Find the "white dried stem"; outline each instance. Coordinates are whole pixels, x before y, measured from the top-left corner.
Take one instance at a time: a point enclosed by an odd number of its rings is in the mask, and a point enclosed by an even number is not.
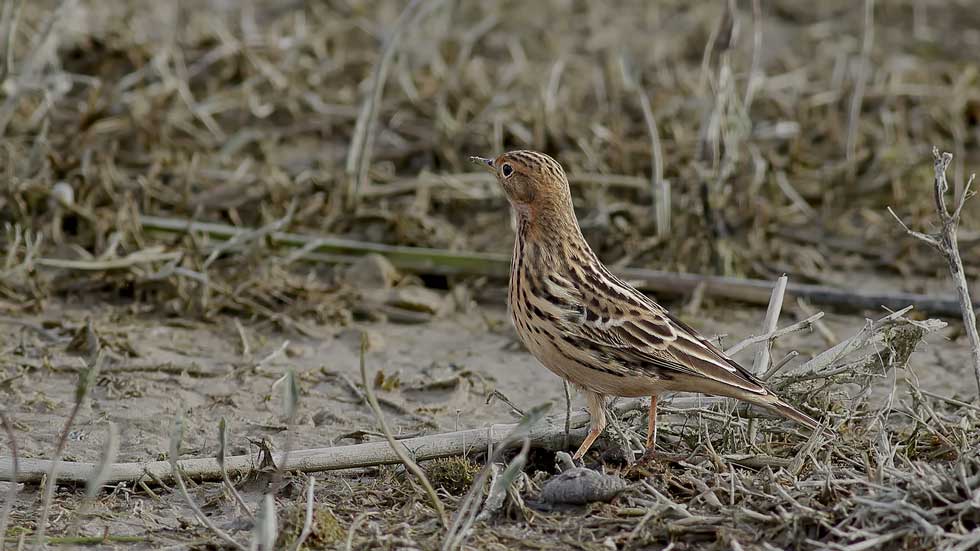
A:
[[[809,328],[813,324],[819,320],[824,316],[824,312],[818,312],[805,319],[782,328],[776,329],[767,333],[749,337],[739,342],[733,346],[725,350],[725,354],[730,356],[751,345],[766,341],[771,341],[784,335]]]
[[[409,28],[423,16],[441,5],[443,1],[435,1],[422,4],[420,0],[413,0],[404,9],[395,23],[394,27],[383,48],[380,59],[374,69],[371,91],[362,106],[357,119],[351,145],[346,162],[347,186],[345,193],[345,200],[348,207],[356,206],[360,191],[368,186],[368,171],[372,155],[374,128],[376,123],[386,81],[393,58],[405,29]]]
[[[761,4],[760,0],[752,0],[753,39],[751,63],[746,86],[746,90],[743,102],[745,112],[748,114],[756,91],[759,86],[762,79],[758,77],[762,47],[762,21]]]
[[[784,299],[788,278],[786,275],[781,275],[777,280],[772,292],[766,315],[764,322],[763,332],[767,334],[775,331],[778,321]],[[760,344],[756,354],[751,372],[755,374],[760,374],[769,367],[770,355],[770,348],[772,340],[768,339]]]
[[[666,237],[670,231],[671,202],[670,183],[663,178],[663,158],[659,130],[650,103],[650,99],[644,90],[640,89],[638,93],[641,107],[651,142],[651,194],[653,198],[658,238]]]

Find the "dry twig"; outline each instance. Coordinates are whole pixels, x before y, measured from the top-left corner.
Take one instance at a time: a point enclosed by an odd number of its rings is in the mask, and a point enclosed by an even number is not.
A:
[[[785,274],[777,279],[774,286],[763,325],[763,333],[768,334],[774,332],[777,326],[780,313],[783,303],[788,278]],[[763,373],[769,367],[770,357],[770,348],[772,343],[772,339],[767,339],[766,342],[762,343],[757,350],[751,372],[758,375]]]
[[[292,233],[276,232],[268,236],[271,244],[297,249],[316,242],[315,251],[304,258],[314,261],[351,263],[364,254],[376,253],[385,256],[396,268],[417,273],[448,275],[461,274],[506,277],[509,273],[510,255],[391,245],[341,238],[312,236]],[[688,295],[703,284],[705,295],[757,304],[769,304],[773,283],[765,280],[670,272],[640,268],[620,268],[612,271],[642,290],[661,293]],[[898,309],[912,304],[918,309],[938,314],[960,313],[958,298],[951,296],[938,296],[899,292],[873,292],[809,284],[789,283],[786,290],[787,299],[805,298],[813,303],[860,309],[882,307]],[[215,239],[229,239],[245,230],[228,225],[140,215],[139,220],[144,229],[179,233],[202,232]]]
[[[775,329],[767,333],[748,337],[725,350],[726,355],[730,356],[738,352],[751,345],[759,343],[766,343],[767,349],[773,340],[780,337],[793,332],[809,329],[813,324],[823,318],[824,312],[818,312],[802,320],[781,328]]]
[[[969,339],[974,372],[979,393],[980,391],[980,342],[974,305],[970,297],[969,285],[966,278],[957,240],[957,231],[963,206],[971,195],[970,188],[975,178],[975,174],[971,176],[952,213],[947,208],[945,195],[948,190],[946,172],[953,155],[945,151],[941,155],[937,147],[933,147],[934,167],[934,194],[935,206],[941,227],[939,233],[927,234],[911,230],[889,206],[888,210],[907,233],[935,248],[947,261],[950,274],[956,289],[965,330]]]

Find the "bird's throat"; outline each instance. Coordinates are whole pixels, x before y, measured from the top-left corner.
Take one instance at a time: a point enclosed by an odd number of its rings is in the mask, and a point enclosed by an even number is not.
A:
[[[591,250],[582,233],[573,213],[546,209],[536,209],[529,205],[514,205],[516,226],[515,259],[518,263],[528,262],[541,265],[540,269],[553,269],[565,264],[569,255],[576,254],[583,254]]]

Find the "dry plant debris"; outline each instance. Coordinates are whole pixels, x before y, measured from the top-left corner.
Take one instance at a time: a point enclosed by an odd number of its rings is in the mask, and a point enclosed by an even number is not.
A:
[[[970,3],[800,1],[571,3],[342,1],[325,3],[0,0],[0,380],[4,433],[0,472],[33,480],[0,486],[1,546],[99,545],[130,549],[221,545],[196,518],[206,517],[238,545],[354,549],[517,548],[642,549],[972,549],[980,546],[980,407],[972,394],[926,387],[939,369],[960,371],[962,340],[921,342],[942,327],[928,315],[959,315],[959,303],[934,299],[946,288],[946,266],[886,219],[891,204],[910,227],[926,229],[936,214],[927,159],[932,143],[952,150],[949,184],[957,206],[978,158],[980,107],[976,67],[978,12]],[[708,318],[730,308],[715,297],[767,303],[773,278],[790,273],[785,311],[803,284],[813,295],[842,287],[878,320],[800,365],[771,356],[766,374],[787,394],[823,413],[836,434],[807,435],[726,401],[677,401],[667,407],[661,435],[678,457],[621,470],[628,487],[611,501],[550,513],[529,506],[555,471],[551,452],[565,441],[564,415],[550,419],[549,445],[515,435],[514,447],[494,454],[468,435],[459,457],[421,463],[453,522],[449,536],[433,503],[393,462],[351,373],[328,364],[294,374],[291,413],[283,416],[273,383],[297,357],[289,344],[330,339],[337,326],[407,322],[428,325],[450,315],[481,319],[475,298],[493,297],[511,241],[502,198],[488,177],[470,173],[465,158],[511,148],[547,150],[569,168],[575,202],[589,241],[626,276],[691,295]],[[288,439],[327,425],[373,439],[376,461],[311,479],[275,468],[305,457]],[[193,514],[173,486],[165,445],[132,430],[131,403],[161,424],[177,407],[149,408],[160,396],[191,400],[179,465],[204,459],[212,483],[184,481]],[[384,414],[419,438],[438,436],[425,424],[455,415],[451,406],[403,402],[395,387],[375,389]],[[972,201],[962,208],[958,240],[966,282],[980,276],[980,209]],[[384,253],[401,273],[384,272],[374,283],[346,277],[356,255]],[[621,407],[616,447],[628,450],[645,424],[640,413]],[[100,368],[84,407],[73,398],[81,357]],[[150,326],[175,337],[163,348],[136,342]],[[216,422],[223,416],[262,435],[251,441]],[[115,461],[161,467],[119,478]],[[340,405],[345,416],[315,408],[305,392]],[[193,332],[219,336],[209,349],[194,349]],[[52,441],[42,439],[37,419],[57,426]],[[469,384],[485,376],[462,369],[450,375]],[[93,481],[98,494],[53,480]],[[430,373],[414,365],[401,379],[419,381]],[[273,465],[252,470],[260,446]],[[486,316],[487,339],[503,326]],[[247,410],[265,417],[242,420],[231,414]],[[899,311],[913,295],[919,303],[912,313]],[[661,279],[651,269],[690,273]],[[514,401],[533,413],[532,395]],[[70,453],[57,454],[63,432]],[[310,238],[283,244],[283,234]],[[251,390],[245,400],[227,388]]]

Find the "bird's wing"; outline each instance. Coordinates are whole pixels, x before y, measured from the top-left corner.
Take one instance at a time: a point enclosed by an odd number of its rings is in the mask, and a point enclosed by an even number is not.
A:
[[[760,395],[768,394],[762,383],[692,328],[672,315],[665,309],[628,284],[604,270],[598,273],[586,273],[573,270],[565,276],[549,275],[543,279],[544,294],[564,313],[557,317],[569,344],[592,351],[599,360],[616,363],[617,370],[624,372],[639,372],[666,378],[680,374],[708,379]]]

